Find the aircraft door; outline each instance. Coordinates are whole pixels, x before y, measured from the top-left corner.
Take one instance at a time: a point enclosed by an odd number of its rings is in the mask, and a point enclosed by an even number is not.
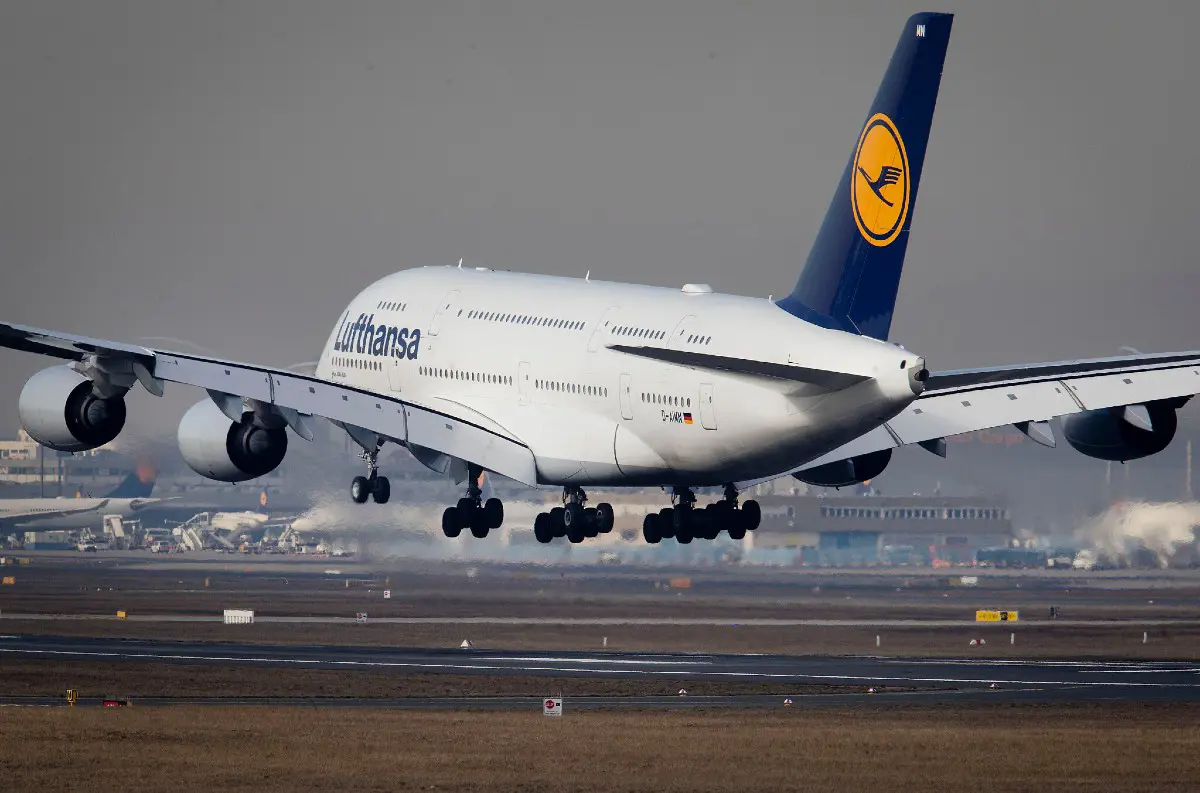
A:
[[[402,392],[401,373],[401,358],[392,357],[389,368],[388,367],[389,384],[392,391],[397,392]]]
[[[712,384],[702,383],[700,386],[700,396],[699,398],[701,423],[704,429],[711,430],[717,429],[717,422],[714,404],[714,388]]]
[[[431,321],[429,328],[429,335],[434,336],[438,335],[443,321],[446,315],[457,301],[460,291],[458,290],[453,290],[448,292],[439,305]]]
[[[621,373],[620,378],[619,394],[622,418],[628,420],[633,419],[633,413],[631,393],[631,378],[629,374]]]
[[[608,309],[597,324],[589,340],[588,349],[589,352],[594,352],[602,345],[603,337],[609,334],[611,327],[615,322],[620,310],[619,306],[613,306]]]
[[[522,361],[519,365],[518,379],[519,397],[520,404],[529,404],[531,388],[530,375],[531,368],[529,363]]]

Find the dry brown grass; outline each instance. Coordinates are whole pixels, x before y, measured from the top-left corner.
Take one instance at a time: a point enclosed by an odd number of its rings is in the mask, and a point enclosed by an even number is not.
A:
[[[536,713],[471,713],[283,708],[9,709],[0,723],[0,775],[11,790],[356,790],[682,791],[983,790],[1010,793],[1021,791],[1193,791],[1200,776],[1200,735],[1192,728],[1197,711],[1191,706],[1102,705],[1052,708],[990,707],[968,710],[902,708],[871,711],[798,710],[670,713],[572,712],[568,700],[566,717],[549,720]]]

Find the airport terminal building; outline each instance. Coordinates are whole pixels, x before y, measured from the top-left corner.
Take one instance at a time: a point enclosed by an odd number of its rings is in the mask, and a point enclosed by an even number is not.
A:
[[[762,524],[752,537],[756,549],[795,549],[798,562],[837,565],[858,564],[907,564],[970,563],[981,549],[1010,546],[1016,537],[1008,509],[991,501],[975,497],[912,496],[904,497],[837,497],[764,495],[758,499],[762,509]]]

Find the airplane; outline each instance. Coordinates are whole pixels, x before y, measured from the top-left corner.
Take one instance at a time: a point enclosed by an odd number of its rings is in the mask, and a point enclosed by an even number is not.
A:
[[[1160,452],[1176,434],[1177,412],[1200,388],[1200,351],[931,372],[924,357],[888,339],[954,15],[920,12],[907,20],[864,124],[851,138],[852,152],[794,289],[779,300],[716,293],[704,283],[668,288],[449,265],[404,269],[370,284],[338,315],[312,375],[11,324],[0,324],[0,345],[68,360],[39,372],[24,385],[18,409],[25,430],[47,447],[77,452],[116,438],[126,419],[124,396],[136,383],[158,396],[169,382],[202,388],[207,394],[183,416],[176,435],[184,459],[200,475],[228,483],[253,479],[274,470],[286,457],[290,433],[311,441],[317,417],[330,421],[360,446],[367,471],[350,483],[351,501],[388,503],[391,482],[379,473],[378,452],[388,442],[405,448],[422,464],[467,486],[461,498],[442,512],[442,532],[484,538],[505,519],[502,500],[482,497],[481,478],[486,471],[531,486],[562,487],[562,506],[537,514],[532,531],[543,544],[564,536],[575,543],[613,528],[611,505],[588,506],[588,486],[662,486],[672,505],[643,518],[645,541],[714,539],[721,530],[739,540],[759,525],[761,509],[739,495],[750,485],[787,475],[820,486],[849,486],[882,474],[897,447],[916,444],[945,457],[947,436],[1011,424],[1040,445],[1055,446],[1054,418],[1069,445],[1091,458],[1127,461]],[[718,488],[723,496],[701,509],[697,489]]]
[[[34,523],[38,529],[99,527],[105,515],[119,515],[124,519],[129,519],[142,510],[164,500],[150,497],[155,484],[155,474],[140,470],[131,473],[108,494],[100,497],[0,499],[0,533]]]

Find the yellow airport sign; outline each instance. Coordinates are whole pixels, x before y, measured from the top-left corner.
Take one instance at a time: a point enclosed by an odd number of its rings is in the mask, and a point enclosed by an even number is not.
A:
[[[1018,621],[1018,611],[976,610],[976,622],[1013,622]]]
[[[2,585],[15,585],[15,576],[4,576],[2,579]]]
[[[122,610],[118,610],[116,614],[117,619],[123,620],[127,617],[126,611]]]

